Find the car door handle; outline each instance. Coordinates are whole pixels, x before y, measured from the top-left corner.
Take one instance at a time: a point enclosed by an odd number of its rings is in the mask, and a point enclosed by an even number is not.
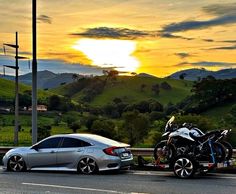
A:
[[[77,152],[82,152],[83,150],[82,149],[78,149]]]
[[[51,151],[50,153],[55,153],[55,151]]]

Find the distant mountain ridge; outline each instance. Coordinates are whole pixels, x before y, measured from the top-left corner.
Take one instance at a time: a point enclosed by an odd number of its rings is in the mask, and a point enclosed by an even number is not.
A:
[[[37,76],[38,84],[38,88],[41,89],[48,89],[57,87],[61,85],[61,84],[65,84],[70,83],[74,81],[72,77],[73,77],[73,73],[68,73],[56,74],[50,71],[46,70],[44,71],[39,71]],[[19,82],[27,85],[31,85],[32,81],[32,73],[30,73],[23,75],[19,76]],[[6,75],[7,76],[0,75],[0,78],[4,78],[10,80],[14,80],[15,78],[14,76],[10,76]]]
[[[203,68],[202,69],[192,68],[193,69],[189,69],[176,72],[167,77],[176,79],[180,79],[179,78],[181,74],[185,74],[185,80],[195,81],[199,79],[199,78],[203,78],[209,76],[209,75],[213,76],[217,79],[229,79],[236,78],[236,68],[228,69],[224,69],[217,71],[210,71]],[[47,70],[43,70],[45,71],[39,71],[38,74],[38,88],[41,89],[49,89],[58,87],[58,86],[66,84],[71,83],[74,81],[73,77],[73,73],[65,73],[57,74]],[[23,75],[19,76],[19,82],[27,85],[31,85],[32,79],[32,73],[30,73]],[[154,78],[156,76],[149,74],[145,73],[141,73],[136,75],[138,77],[150,77]],[[14,76],[10,76],[8,75],[4,76],[0,74],[0,78],[3,78],[9,80],[13,80],[13,82],[15,78]],[[79,75],[80,78],[83,75]]]
[[[236,68],[224,69],[217,71],[210,71],[203,68],[202,69],[192,68],[193,69],[189,69],[180,71],[174,73],[167,77],[169,77],[175,79],[181,79],[179,78],[181,74],[185,74],[185,75],[184,79],[187,80],[195,81],[201,78],[201,79],[206,77],[208,76],[212,76],[216,78],[217,79],[229,79],[236,78]]]

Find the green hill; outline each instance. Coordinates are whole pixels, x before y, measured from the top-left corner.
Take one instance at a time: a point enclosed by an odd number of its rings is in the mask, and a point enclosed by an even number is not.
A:
[[[15,95],[15,82],[13,81],[2,78],[0,78],[0,98],[4,99],[8,99],[9,100],[14,99]],[[19,93],[24,93],[24,91],[31,90],[31,87],[27,85],[21,84],[19,84]],[[52,94],[51,93],[42,90],[38,90],[38,97],[40,98],[44,98]]]
[[[192,87],[193,82],[182,80],[169,79],[152,77],[142,77],[134,76],[136,77],[126,76],[119,76],[114,80],[108,80],[105,86],[100,93],[95,95],[95,96],[89,103],[93,106],[102,106],[108,103],[113,101],[114,98],[119,98],[123,100],[121,101],[132,103],[152,98],[157,100],[164,105],[170,103],[175,103],[179,102],[189,95]],[[74,100],[81,103],[84,96],[88,91],[88,88],[91,88],[91,92],[93,92],[92,88],[97,88],[95,83],[99,80],[104,82],[105,77],[101,76],[102,77],[96,78],[86,79],[62,86],[51,90],[52,92],[66,96],[70,96]],[[171,90],[166,90],[160,87],[160,94],[155,94],[152,90],[152,86],[156,84],[162,85],[160,83],[167,82],[171,86]],[[143,89],[140,88],[144,85]]]
[[[7,80],[2,78],[0,78],[0,97],[10,99],[14,98],[15,94],[15,85],[14,81]],[[27,90],[30,90],[30,87],[22,84],[19,84],[19,89],[20,93],[22,93]]]

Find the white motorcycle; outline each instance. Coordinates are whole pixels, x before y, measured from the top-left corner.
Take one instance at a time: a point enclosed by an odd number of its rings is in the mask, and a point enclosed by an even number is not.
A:
[[[192,177],[195,172],[200,161],[204,161],[209,162],[215,165],[219,162],[225,161],[225,150],[224,146],[219,143],[215,141],[217,132],[211,132],[204,134],[196,128],[192,128],[190,129],[184,126],[180,127],[173,124],[175,118],[171,116],[171,119],[167,123],[165,129],[164,137],[168,137],[168,139],[161,142],[155,147],[154,152],[154,156],[158,164],[162,161],[160,160],[165,154],[166,161],[169,163],[170,167],[174,169],[174,173],[179,177],[184,178]]]

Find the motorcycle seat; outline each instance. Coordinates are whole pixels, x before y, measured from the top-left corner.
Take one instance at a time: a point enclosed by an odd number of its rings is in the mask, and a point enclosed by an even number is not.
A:
[[[198,136],[195,136],[195,135],[191,133],[189,134],[191,138],[195,140],[196,141],[202,141],[207,139],[208,137],[216,134],[216,131],[210,131],[212,132],[207,132],[206,134]]]

